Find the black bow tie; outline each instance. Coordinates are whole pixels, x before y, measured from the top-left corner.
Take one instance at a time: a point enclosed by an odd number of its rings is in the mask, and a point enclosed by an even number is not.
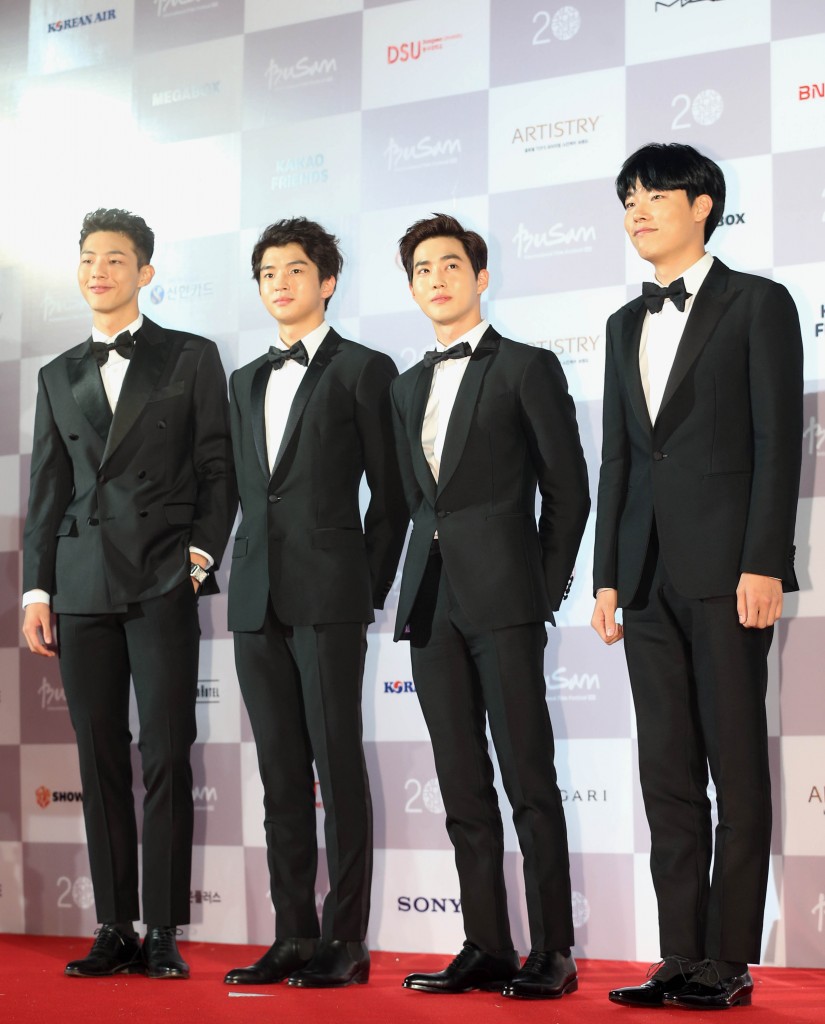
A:
[[[438,349],[425,352],[423,358],[423,364],[426,369],[444,360],[465,358],[471,356],[473,351],[471,345],[465,341],[452,346],[446,349]]]
[[[269,348],[268,357],[273,371],[281,369],[284,364],[287,360],[293,360],[303,366],[308,366],[309,358],[307,351],[301,339],[288,349],[284,350],[273,346]]]
[[[115,350],[125,359],[130,359],[132,355],[134,347],[134,339],[129,331],[124,331],[116,337],[114,341],[110,343],[92,341],[91,351],[99,366],[103,366],[108,360],[110,351]]]
[[[692,295],[686,291],[684,280],[681,276],[666,287],[661,287],[652,282],[643,282],[642,297],[644,302],[651,313],[657,313],[662,310],[665,299],[669,298],[680,312],[684,311],[687,298]]]

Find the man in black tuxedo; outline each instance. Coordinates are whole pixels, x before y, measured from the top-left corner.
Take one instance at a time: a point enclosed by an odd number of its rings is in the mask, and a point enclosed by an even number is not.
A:
[[[231,427],[243,517],[235,540],[229,592],[229,626],[234,632],[237,674],[254,733],[264,791],[265,824],[271,891],[276,917],[276,941],[254,965],[229,971],[224,981],[231,984],[288,982],[298,987],[332,987],[368,981],[370,960],[366,944],[372,870],[372,808],[362,744],[361,698],[367,628],[392,586],[407,526],[407,516],[392,441],[388,386],[398,372],[390,357],[340,337],[325,321],[325,310],[341,272],[342,259],[336,238],[305,217],[276,222],[263,232],[252,253],[252,267],[263,304],[278,324],[279,337],[269,351],[234,373],[230,380]],[[317,852],[313,759],[320,781],[330,885],[319,926],[315,895]],[[359,488],[365,474],[371,494],[363,525],[359,509]]]
[[[785,287],[766,279],[732,271],[705,251],[705,244],[724,213],[725,183],[720,167],[687,145],[647,145],[627,159],[615,183],[626,210],[625,229],[638,253],[652,264],[658,281],[612,316],[607,325],[603,443],[594,562],[595,608],[592,625],[608,645],[624,637],[637,721],[641,783],[652,840],[651,869],[658,902],[662,963],[647,983],[611,991],[610,999],[626,1005],[719,1008],[750,1003],[753,985],[747,962],[758,962],[770,856],[771,808],[766,716],[767,656],[784,591],[796,590],[793,540],[800,471],[802,419],[802,349],[797,311]],[[719,823],[713,843],[707,768],[716,786]],[[623,625],[616,624],[617,607],[624,608]]]
[[[190,748],[196,737],[195,707],[199,636],[196,593],[217,591],[212,572],[226,545],[236,508],[225,378],[216,346],[202,337],[161,328],[139,313],[138,292],[152,280],[153,233],[142,219],[119,209],[88,213],[81,229],[78,282],[93,315],[92,337],[49,362],[40,372],[33,442],[29,507],[24,532],[24,635],[31,651],[48,658],[58,655],[70,716],[77,738],[90,863],[100,929],[88,957],[67,964],[66,974],[86,977],[146,971],[150,977],[187,977],[189,972],[176,947],[176,926],[188,923],[193,815]],[[133,799],[128,712],[131,674],[140,720],[139,747],[146,790],[143,833],[143,914],[148,931],[141,950],[132,922],[139,918],[137,836]]]
[[[543,662],[547,622],[565,598],[589,507],[587,478],[574,409],[558,359],[548,351],[504,339],[480,316],[481,296],[489,284],[485,240],[449,216],[440,214],[413,224],[399,243],[414,300],[433,323],[438,345],[392,384],[396,443],[413,529],[403,572],[395,639],[409,638],[415,685],[430,735],[459,877],[466,939],[463,949],[445,971],[407,976],[403,986],[420,991],[453,993],[485,988],[518,998],[554,998],[577,988],[565,819],[555,775],[553,735],[546,702]],[[532,952],[522,969],[510,935],[503,870],[503,832],[484,727],[488,718],[522,853]],[[537,486],[542,501],[537,529],[535,508]]]

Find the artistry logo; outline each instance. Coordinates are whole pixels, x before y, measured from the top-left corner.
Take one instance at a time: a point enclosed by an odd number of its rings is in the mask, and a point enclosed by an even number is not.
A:
[[[566,228],[560,221],[543,230],[536,232],[531,231],[521,222],[512,239],[516,247],[516,254],[519,259],[531,259],[593,251],[590,243],[596,240],[595,226],[582,226]]]
[[[331,82],[338,69],[336,58],[324,58],[312,60],[305,56],[289,65],[281,65],[272,57],[264,73],[270,90],[291,83],[298,85],[316,85]]]
[[[95,14],[81,15],[48,23],[47,33],[61,32],[70,29],[87,26],[93,24],[114,20],[116,19],[116,9],[107,9],[109,10],[100,11]]]
[[[414,143],[403,145],[392,136],[383,152],[389,170],[394,171],[412,170],[457,163],[462,150],[461,139],[449,139],[435,140],[427,134]]]

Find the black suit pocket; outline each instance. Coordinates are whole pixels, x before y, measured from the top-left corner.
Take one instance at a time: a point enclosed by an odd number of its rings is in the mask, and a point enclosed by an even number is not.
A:
[[[246,557],[248,548],[248,538],[244,537],[236,537],[233,545],[232,558]]]
[[[150,393],[146,404],[180,396],[184,393],[187,383],[183,380],[179,380],[171,383]]]
[[[56,537],[79,537],[76,516],[65,515],[61,521],[56,532]]]

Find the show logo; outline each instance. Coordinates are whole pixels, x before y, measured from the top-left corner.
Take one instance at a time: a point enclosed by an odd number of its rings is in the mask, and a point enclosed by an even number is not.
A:
[[[462,150],[461,139],[434,139],[428,134],[409,144],[402,144],[392,136],[382,154],[387,162],[387,169],[391,171],[403,171],[427,168],[457,163]]]
[[[38,805],[41,809],[45,809],[55,803],[82,803],[82,792],[76,791],[53,791],[41,784],[35,791],[35,798]]]
[[[272,57],[264,73],[269,91],[285,86],[293,86],[316,85],[332,82],[338,69],[336,57],[329,58],[311,59],[307,56],[303,56],[290,65],[282,65]]]
[[[518,259],[534,259],[575,253],[590,252],[596,239],[596,230],[594,225],[565,226],[562,222],[557,222],[542,231],[532,231],[521,221],[512,239]]]

